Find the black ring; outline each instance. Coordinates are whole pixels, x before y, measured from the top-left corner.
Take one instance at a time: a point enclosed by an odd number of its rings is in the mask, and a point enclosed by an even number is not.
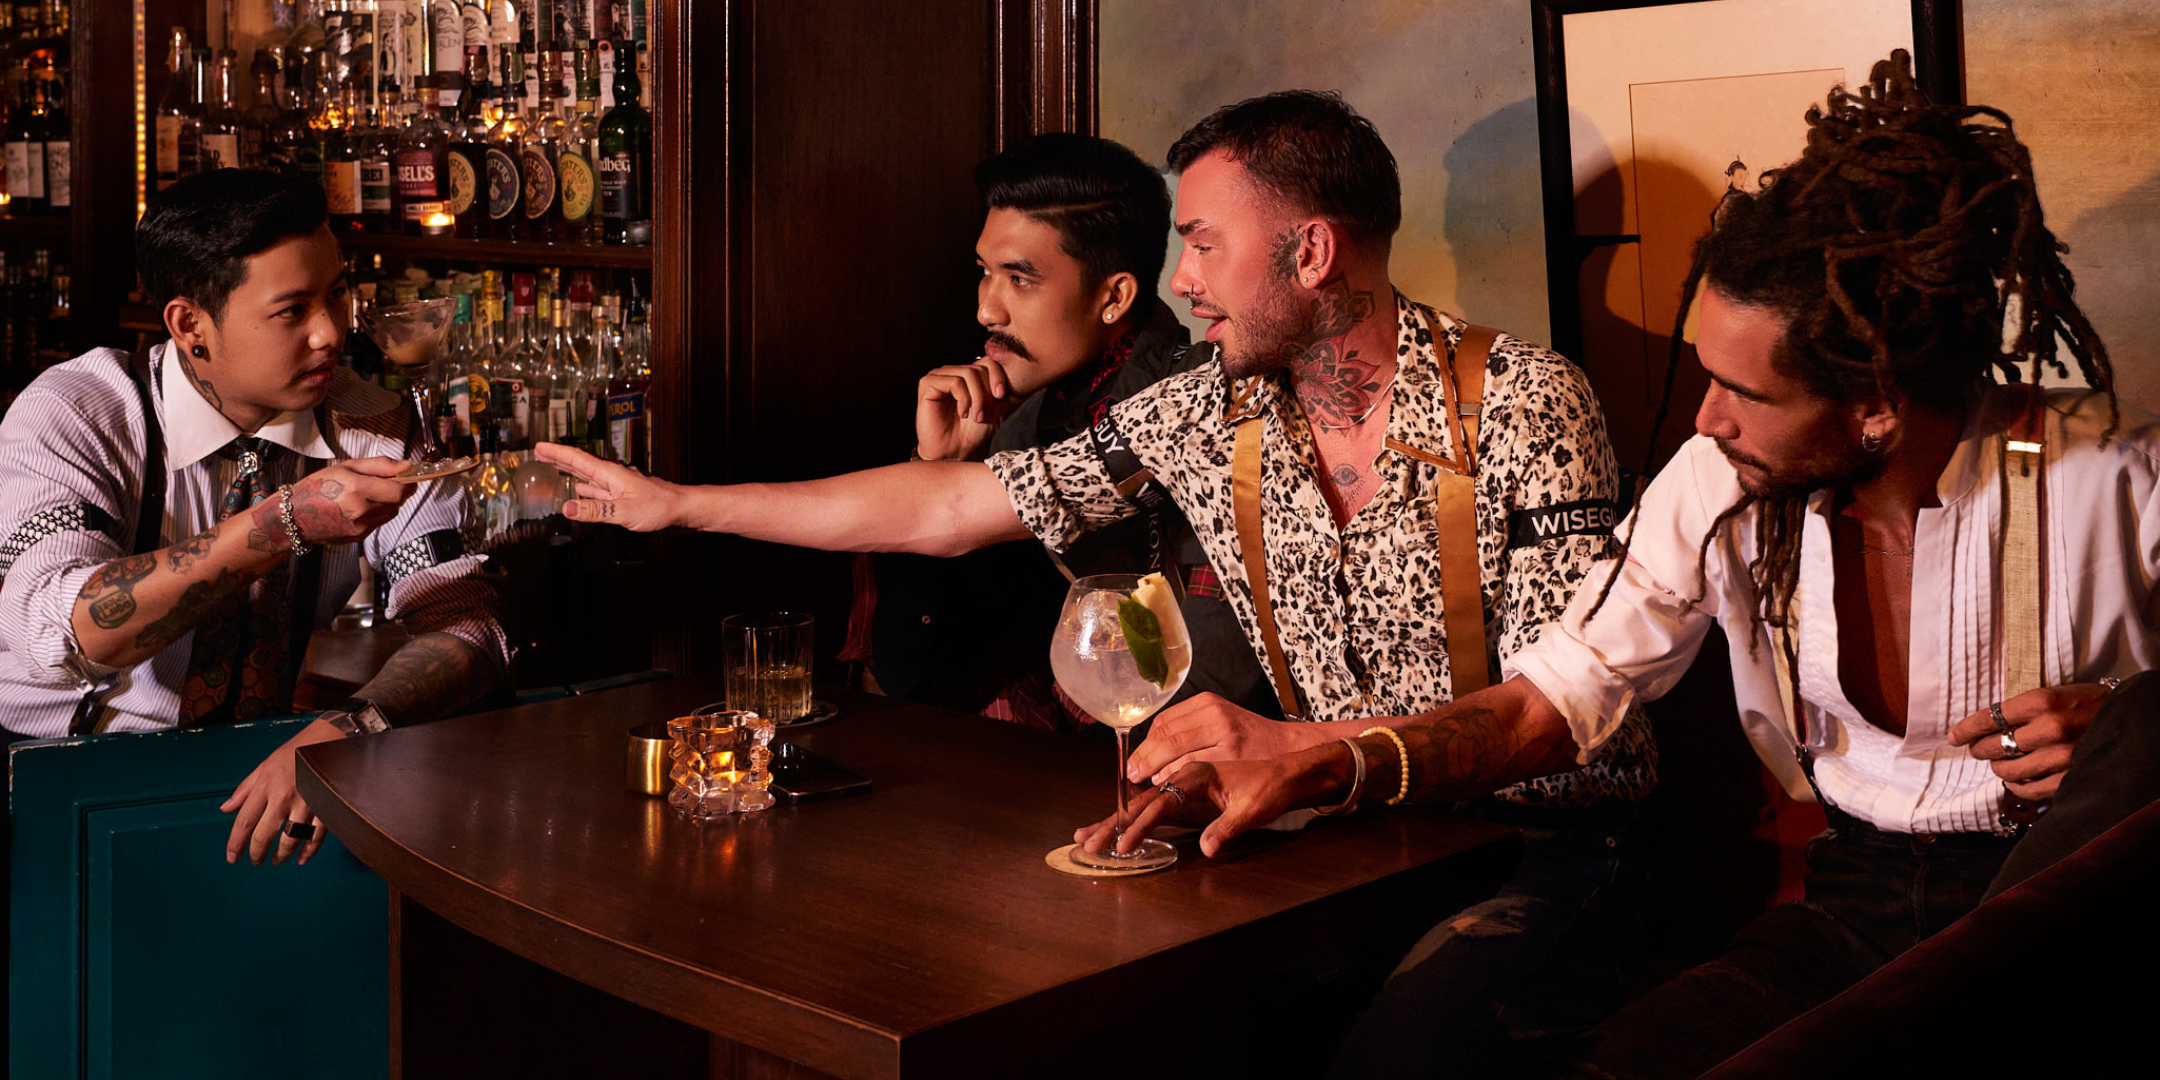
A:
[[[288,837],[297,841],[306,841],[312,839],[316,831],[314,824],[300,821],[288,821],[282,831]]]

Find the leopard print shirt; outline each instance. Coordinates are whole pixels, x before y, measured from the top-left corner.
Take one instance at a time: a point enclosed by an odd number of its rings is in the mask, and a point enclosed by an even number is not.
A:
[[[1263,531],[1275,616],[1289,668],[1314,721],[1428,712],[1451,699],[1436,533],[1435,489],[1441,466],[1388,449],[1374,462],[1381,490],[1339,531],[1323,497],[1310,428],[1279,379],[1227,380],[1219,362],[1209,362],[1130,397],[1112,409],[1118,430],[1184,511],[1203,543],[1256,654],[1264,655],[1238,545],[1231,495],[1233,441],[1238,421],[1263,423]],[[1612,543],[1608,532],[1561,532],[1538,541],[1523,515],[1570,504],[1611,505],[1618,475],[1600,411],[1583,373],[1564,358],[1532,343],[1501,334],[1489,356],[1479,427],[1476,499],[1484,613],[1495,672],[1559,615]],[[1056,445],[995,455],[988,461],[1024,523],[1042,542],[1059,551],[1086,532],[1134,514],[1084,434]],[[1549,807],[1577,807],[1639,800],[1655,785],[1656,753],[1647,720],[1636,710],[1583,770],[1525,782],[1498,793],[1511,801]],[[1444,408],[1443,371],[1426,311],[1397,295],[1399,370],[1385,435],[1437,458],[1456,457]],[[1462,323],[1436,315],[1449,355],[1462,334]]]

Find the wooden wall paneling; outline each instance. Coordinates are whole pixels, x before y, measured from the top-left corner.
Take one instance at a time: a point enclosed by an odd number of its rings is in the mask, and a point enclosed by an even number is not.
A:
[[[72,27],[69,93],[73,209],[70,218],[69,251],[55,251],[54,259],[69,263],[72,353],[103,345],[133,347],[133,335],[118,330],[118,307],[135,285],[132,257],[133,227],[136,220],[134,110],[131,74],[134,68],[134,5],[124,0],[74,0],[70,15]],[[155,42],[158,23],[146,22],[146,56],[152,52],[153,80],[162,78],[162,47]],[[194,5],[199,23],[201,4]]]
[[[994,97],[997,113],[993,126],[999,150],[1039,131],[1069,131],[1095,135],[1099,130],[1099,110],[1096,90],[1097,0],[996,0],[993,13],[996,84]]]

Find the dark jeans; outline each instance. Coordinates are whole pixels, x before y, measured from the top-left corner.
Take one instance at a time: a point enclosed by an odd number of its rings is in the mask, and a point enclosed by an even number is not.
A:
[[[2020,842],[1973,833],[1924,837],[1880,831],[1832,810],[1829,831],[1809,843],[1806,901],[1773,909],[1741,929],[1722,957],[1692,969],[1618,1012],[1585,1040],[1579,1075],[1609,1078],[1676,1078],[1697,1076],[1799,1014],[1833,997],[1991,897],[2045,869],[2160,796],[2160,671],[2126,679],[2079,742],[2052,807]]]
[[[1356,1078],[1506,1075],[1528,1061],[1552,1068],[1553,1056],[1624,1002],[1628,952],[1639,935],[1638,893],[1630,863],[1634,807],[1544,812],[1489,801],[1469,809],[1475,815],[1524,829],[1524,860],[1495,897],[1457,913],[1432,930],[1412,949],[1339,1050],[1330,1075],[1338,1080]]]

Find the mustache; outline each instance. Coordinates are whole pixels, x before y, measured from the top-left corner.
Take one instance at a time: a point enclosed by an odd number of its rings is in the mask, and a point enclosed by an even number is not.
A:
[[[1007,333],[1000,331],[992,331],[987,334],[986,342],[1000,346],[1022,359],[1031,361],[1034,359],[1026,346],[1017,338]]]

